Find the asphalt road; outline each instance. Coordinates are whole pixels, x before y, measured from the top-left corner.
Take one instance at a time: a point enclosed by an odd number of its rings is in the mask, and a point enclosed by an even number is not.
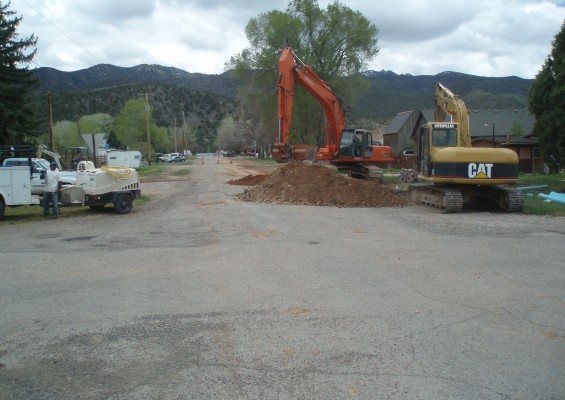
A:
[[[422,207],[354,209],[241,203],[232,196],[246,188],[224,183],[250,172],[233,160],[207,158],[193,165],[190,177],[168,182],[143,183],[142,191],[153,199],[123,217],[108,210],[88,216],[1,226],[0,235],[0,399],[565,399],[565,219],[481,212],[446,215]]]

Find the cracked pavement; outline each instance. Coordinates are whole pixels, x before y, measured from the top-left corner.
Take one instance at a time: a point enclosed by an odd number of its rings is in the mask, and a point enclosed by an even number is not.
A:
[[[391,208],[341,208],[258,204],[239,201],[233,196],[246,188],[224,182],[270,166],[257,167],[234,160],[206,158],[192,165],[187,179],[142,183],[142,193],[151,195],[151,201],[120,217],[109,209],[83,217],[1,226],[0,239],[0,399],[537,399],[564,399],[565,391],[565,219],[481,212],[452,215],[421,207]]]

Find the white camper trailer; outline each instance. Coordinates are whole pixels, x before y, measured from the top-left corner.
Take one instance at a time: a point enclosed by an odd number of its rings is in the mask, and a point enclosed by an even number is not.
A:
[[[137,151],[129,151],[115,150],[111,150],[106,153],[106,162],[108,166],[120,167],[139,168],[141,165],[141,161],[142,157],[141,152]]]

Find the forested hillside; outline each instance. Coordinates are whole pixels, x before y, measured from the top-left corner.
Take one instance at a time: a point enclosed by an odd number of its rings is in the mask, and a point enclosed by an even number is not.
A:
[[[176,68],[153,65],[141,65],[129,68],[101,64],[85,70],[65,72],[49,68],[39,68],[35,72],[42,84],[36,96],[36,113],[44,123],[48,120],[46,93],[51,91],[53,106],[53,121],[74,120],[79,116],[101,112],[113,115],[119,111],[127,100],[138,98],[146,93],[150,93],[150,101],[156,123],[162,126],[171,126],[184,112],[189,121],[215,121],[234,111],[237,94],[237,85],[229,72],[218,75],[194,74]],[[463,98],[469,108],[500,108],[527,108],[528,91],[533,81],[516,77],[495,78],[474,76],[453,72],[446,72],[433,76],[399,75],[389,71],[371,71],[364,73],[369,85],[358,104],[347,104],[347,99],[342,99],[344,108],[349,110],[351,120],[369,119],[384,123],[401,111],[431,109],[434,105],[434,91],[436,82],[441,82]],[[276,76],[273,76],[273,89],[276,83]]]
[[[492,78],[475,76],[452,72],[446,72],[433,76],[398,75],[389,71],[375,72],[371,71],[365,74],[370,86],[357,107],[357,111],[361,116],[372,119],[387,120],[401,111],[414,110],[424,110],[434,108],[435,84],[440,81],[454,93],[462,97],[469,109],[509,109],[526,108],[528,103],[528,92],[533,80],[528,80],[516,77]]]

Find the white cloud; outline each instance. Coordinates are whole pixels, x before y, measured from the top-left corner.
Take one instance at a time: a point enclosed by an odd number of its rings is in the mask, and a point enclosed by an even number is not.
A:
[[[39,38],[37,64],[64,70],[77,70],[101,63],[130,66],[146,63],[177,67],[191,72],[222,73],[225,62],[248,45],[243,31],[248,20],[272,9],[286,10],[289,1],[237,0],[140,0],[134,2],[117,2],[113,0],[12,0],[11,9],[24,17],[18,31],[22,37],[35,33]],[[473,1],[407,0],[395,3],[358,0],[342,0],[342,4],[359,11],[380,29],[379,40],[380,53],[368,66],[375,70],[391,70],[397,73],[424,74],[434,75],[444,71],[454,71],[478,75],[493,76],[515,75],[533,79],[551,48],[551,42],[565,20],[565,7],[562,1],[534,0],[477,0]],[[329,0],[319,0],[320,7],[326,7]]]

